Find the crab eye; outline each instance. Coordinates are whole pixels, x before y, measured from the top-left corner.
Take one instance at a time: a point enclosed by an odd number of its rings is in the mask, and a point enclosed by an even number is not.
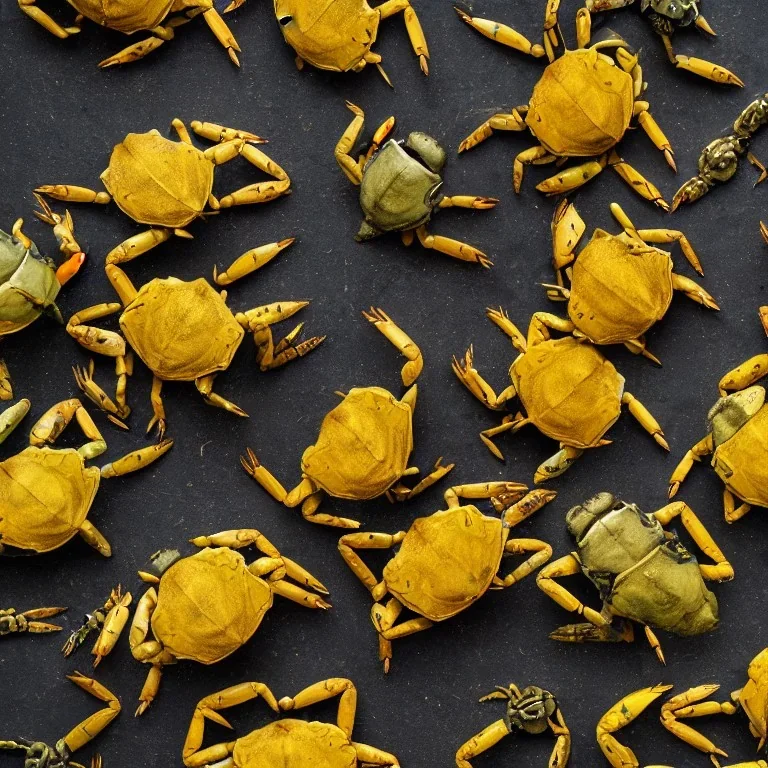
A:
[[[282,26],[286,26],[292,22],[293,21],[293,17],[289,15],[284,15],[286,16],[283,16],[278,19],[278,23]]]

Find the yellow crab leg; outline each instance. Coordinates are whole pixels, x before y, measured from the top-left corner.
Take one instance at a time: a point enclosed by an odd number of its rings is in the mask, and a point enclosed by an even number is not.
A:
[[[501,410],[506,402],[516,396],[516,391],[513,385],[509,386],[498,395],[474,367],[474,358],[473,347],[470,345],[462,361],[453,356],[452,368],[456,376],[475,397],[488,408],[492,410]]]
[[[280,699],[279,704],[281,712],[289,712],[323,702],[336,697],[340,697],[338,706],[337,721],[338,726],[347,736],[351,737],[354,725],[357,701],[357,691],[353,681],[343,678],[331,678],[316,683],[302,690],[293,697],[284,697]]]
[[[768,352],[752,357],[725,375],[720,381],[718,387],[721,396],[725,396],[730,391],[736,391],[744,389],[752,385],[767,375],[768,375]]]
[[[90,351],[112,357],[123,356],[127,353],[125,340],[120,334],[87,325],[91,321],[105,317],[120,311],[123,307],[118,303],[102,303],[85,309],[73,315],[69,320],[66,327],[67,332],[82,346]]]
[[[383,309],[371,307],[369,311],[362,311],[362,316],[380,331],[390,342],[408,361],[402,368],[401,375],[404,386],[411,386],[419,376],[423,368],[423,357],[419,347],[387,314]]]
[[[524,177],[525,165],[538,165],[549,164],[559,159],[554,155],[550,154],[543,146],[539,145],[530,148],[521,152],[515,157],[513,165],[513,187],[516,193],[520,193]],[[544,188],[554,179],[549,179],[537,186],[537,189],[544,191]],[[602,168],[599,168],[595,173],[599,173]],[[581,183],[585,182],[589,178],[583,179]],[[561,174],[556,178],[563,178]],[[585,171],[588,175],[590,171]]]
[[[93,665],[94,669],[100,664],[101,660],[112,652],[129,618],[130,613],[129,608],[132,601],[132,596],[130,592],[120,595],[119,586],[117,595],[113,592],[113,599],[119,596],[119,600],[115,599],[114,603],[106,616],[100,633],[90,653],[94,656]]]
[[[174,443],[172,439],[165,439],[156,444],[135,450],[116,460],[105,465],[101,470],[101,477],[106,478],[117,477],[137,471],[153,463],[170,450]]]
[[[550,196],[568,193],[580,187],[602,172],[607,164],[607,157],[603,156],[599,159],[586,162],[580,165],[567,168],[537,184],[536,189]],[[520,182],[522,179],[522,163],[533,161],[521,158],[536,157],[551,158],[550,163],[558,158],[549,155],[543,147],[536,147],[518,156],[515,162],[517,168],[518,160],[521,160]],[[516,172],[515,179],[519,178]],[[518,188],[516,183],[516,192]]]
[[[730,701],[723,704],[712,701],[702,701],[717,691],[720,685],[710,684],[695,687],[670,699],[662,707],[661,722],[666,729],[691,746],[709,755],[717,765],[716,756],[727,757],[727,753],[716,747],[714,743],[696,730],[685,724],[678,722],[677,718],[697,717],[723,713],[731,715],[738,710]]]
[[[354,114],[354,118],[346,129],[337,143],[334,152],[334,156],[342,171],[353,184],[360,185],[362,181],[362,167],[360,161],[353,158],[350,153],[352,149],[358,142],[364,126],[364,111],[353,103],[345,101],[347,108]]]
[[[493,208],[498,204],[499,200],[495,198],[476,196],[461,195],[459,196],[447,196],[442,198],[437,207],[441,209],[455,207],[479,210],[488,210]]]
[[[689,473],[695,462],[699,461],[704,456],[711,455],[714,451],[713,435],[710,432],[708,435],[692,447],[686,454],[677,466],[670,477],[668,497],[673,498],[677,493],[678,489]]]
[[[493,455],[501,461],[505,461],[504,455],[501,450],[497,447],[492,438],[511,430],[513,434],[529,423],[529,419],[525,418],[519,413],[517,416],[508,415],[503,418],[500,424],[480,432],[480,439]]]
[[[608,157],[608,164],[635,192],[645,199],[666,211],[669,211],[669,206],[662,196],[658,188],[647,179],[638,171],[630,165],[623,161],[614,150]]]
[[[623,405],[627,405],[630,412],[640,424],[653,438],[657,444],[669,452],[669,445],[666,440],[662,428],[645,406],[630,393],[625,391],[621,401]]]
[[[729,70],[721,66],[703,59],[681,55],[674,55],[673,62],[677,68],[690,72],[720,84],[735,85],[739,87],[743,87],[744,83],[739,77]]]
[[[492,589],[509,588],[534,572],[550,560],[552,556],[552,548],[548,543],[537,539],[518,538],[508,540],[505,545],[504,552],[509,555],[531,555],[510,573],[503,577],[498,575],[494,577]]]
[[[545,50],[541,45],[532,43],[524,36],[509,26],[490,20],[470,16],[463,9],[453,6],[457,13],[464,22],[484,36],[503,45],[526,54],[539,58],[545,56]]]
[[[107,703],[107,707],[95,713],[80,723],[65,736],[63,740],[70,752],[75,752],[89,742],[109,725],[121,711],[121,705],[116,696],[104,686],[95,680],[87,677],[78,672],[66,677],[81,688],[96,698]]]
[[[720,308],[713,297],[704,289],[691,279],[676,273],[671,273],[673,289],[684,293],[688,298],[710,309],[718,311]]]
[[[447,237],[431,234],[427,231],[426,226],[422,225],[416,229],[416,234],[422,246],[428,249],[433,249],[457,259],[480,264],[483,268],[490,268],[494,264],[483,252],[473,246]]]
[[[639,762],[631,749],[621,744],[612,734],[629,724],[634,720],[655,700],[674,686],[668,685],[658,685],[636,691],[624,697],[607,711],[602,717],[597,725],[596,734],[598,743],[604,755],[613,768],[638,768]]]
[[[736,504],[736,498],[732,492],[726,487],[723,492],[723,499],[724,515],[727,523],[732,523],[742,518],[751,510],[752,506],[744,501],[737,509]]]
[[[560,450],[555,454],[540,465],[534,473],[534,483],[539,484],[543,483],[553,478],[561,475],[579,458],[583,455],[584,450],[572,446],[568,446],[561,444]]]
[[[353,741],[352,745],[355,750],[358,760],[361,765],[381,766],[387,766],[390,768],[396,768],[400,765],[398,759],[393,755],[377,748]]]
[[[642,229],[636,231],[638,236],[647,243],[662,244],[678,242],[685,257],[698,274],[703,275],[703,270],[699,259],[686,235],[678,230],[664,229]]]
[[[0,444],[5,441],[27,414],[31,407],[31,401],[25,398],[21,400],[17,403],[5,409],[0,415]]]
[[[496,113],[483,123],[461,142],[457,152],[461,153],[470,149],[492,136],[494,130],[519,132],[527,130],[524,116],[527,111],[527,106],[520,106],[513,109],[511,113]]]
[[[455,464],[442,465],[442,457],[439,457],[436,462],[432,470],[419,480],[415,486],[409,487],[401,482],[396,483],[385,493],[390,502],[395,501],[402,502],[413,498],[426,490],[455,468]],[[403,475],[418,475],[419,471],[418,467],[414,467],[407,470]]]
[[[386,593],[386,586],[383,581],[378,581],[372,571],[355,551],[359,549],[389,549],[396,546],[404,540],[406,531],[400,531],[394,534],[376,533],[371,532],[365,533],[353,533],[342,536],[338,544],[339,552],[346,563],[355,575],[371,593],[377,602],[381,600]]]
[[[677,171],[673,150],[670,142],[658,124],[649,111],[649,106],[648,102],[640,101],[636,101],[634,108],[635,114],[639,123],[654,145],[664,154],[666,161],[673,171]]]
[[[60,201],[103,204],[111,203],[112,197],[106,192],[97,192],[88,188],[78,186],[57,184],[58,185],[44,185],[37,187],[34,191]]]
[[[78,21],[79,17],[76,18],[74,25],[67,27],[63,27],[45,12],[36,7],[37,0],[18,0],[18,4],[21,11],[43,27],[49,32],[60,39],[65,39],[72,35],[78,34],[81,30]]]
[[[183,230],[176,230],[165,228],[152,228],[126,239],[107,254],[104,264],[120,264],[128,262],[149,251],[169,239],[173,234],[184,233],[182,236],[192,237]]]
[[[385,19],[399,12],[403,12],[406,29],[414,52],[419,58],[420,68],[425,75],[429,75],[429,53],[427,43],[420,23],[416,13],[411,4],[410,0],[387,0],[383,4],[375,8],[380,14],[381,19]]]
[[[248,250],[239,257],[222,273],[218,273],[217,269],[214,265],[213,279],[216,284],[222,286],[227,286],[261,268],[277,256],[280,252],[294,243],[296,238],[288,238],[277,242],[264,245]]]
[[[504,719],[500,719],[485,728],[462,745],[456,753],[455,757],[457,768],[473,768],[469,760],[481,754],[497,744],[510,733],[509,729]]]
[[[241,148],[239,154],[248,162],[267,174],[274,177],[274,181],[259,182],[245,186],[221,198],[219,202],[221,208],[228,208],[232,206],[265,203],[290,193],[291,180],[282,167],[275,162],[267,155],[251,143],[246,143]]]

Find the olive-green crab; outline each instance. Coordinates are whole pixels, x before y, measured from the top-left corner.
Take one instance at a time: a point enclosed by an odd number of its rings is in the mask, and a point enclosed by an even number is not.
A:
[[[402,12],[413,51],[419,58],[420,67],[425,75],[429,74],[429,50],[420,22],[410,0],[386,0],[373,8],[367,0],[273,0],[275,16],[286,41],[296,52],[296,65],[301,71],[305,61],[320,69],[338,72],[360,72],[367,64],[374,64],[390,87],[391,81],[381,66],[382,57],[371,50],[377,39],[380,22]],[[240,7],[247,0],[232,0],[225,9],[225,13]]]
[[[30,436],[30,446],[15,456],[0,462],[0,554],[6,546],[34,553],[45,553],[61,547],[78,534],[105,558],[111,556],[111,545],[87,518],[102,479],[128,474],[151,464],[172,447],[173,440],[165,440],[155,445],[134,451],[100,468],[86,466],[86,461],[106,452],[106,443],[90,416],[77,399],[70,399],[54,405],[33,426]],[[0,442],[4,441],[29,411],[30,401],[25,399],[0,414]],[[55,441],[74,418],[89,442],[77,449],[52,447]]]
[[[276,302],[235,314],[226,304],[227,290],[217,291],[203,278],[185,282],[176,278],[154,279],[137,289],[120,267],[110,263],[106,268],[107,277],[120,298],[120,303],[103,303],[85,309],[71,316],[66,330],[82,346],[92,352],[115,358],[118,380],[114,402],[93,379],[94,366],[92,360],[89,369],[75,368],[75,378],[83,393],[119,424],[131,412],[125,398],[127,378],[132,373],[132,356],[127,349],[128,343],[154,375],[151,396],[153,415],[147,429],[148,433],[156,424],[161,440],[166,428],[166,417],[161,392],[163,381],[193,382],[206,403],[243,417],[248,416],[241,408],[213,391],[215,376],[229,367],[247,332],[254,338],[257,362],[262,371],[274,369],[309,353],[324,341],[325,337],[314,337],[296,343],[304,323],[297,326],[278,343],[274,344],[271,325],[290,317],[308,305],[308,301]],[[219,284],[227,285],[264,264],[294,241],[289,239],[250,250],[237,259],[224,274],[216,275]],[[119,321],[122,334],[88,325],[93,321],[121,312]]]
[[[64,607],[46,607],[20,612],[13,608],[5,609],[0,609],[0,638],[21,633],[49,633],[61,631],[62,627],[51,623],[39,621],[42,619],[56,616],[68,610]]]
[[[387,232],[400,232],[404,245],[410,246],[416,237],[424,248],[431,249],[460,260],[476,263],[487,268],[493,265],[484,253],[468,244],[428,232],[427,225],[435,211],[453,207],[486,210],[494,208],[499,201],[494,198],[464,195],[446,197],[442,192],[443,180],[441,175],[446,159],[446,152],[433,137],[421,132],[412,132],[404,142],[391,139],[381,146],[395,125],[395,117],[390,117],[377,129],[368,152],[357,159],[351,155],[364,127],[364,111],[348,101],[347,106],[355,116],[336,145],[335,156],[342,171],[353,184],[360,187],[360,204],[365,216],[355,240],[367,241]]]
[[[557,15],[558,0],[550,0],[545,26],[544,45],[533,44],[518,32],[503,24],[471,16],[462,10],[456,9],[463,21],[485,36],[501,44],[538,58],[547,56],[549,63],[534,89],[528,104],[520,106],[507,113],[497,113],[488,119],[460,144],[459,153],[468,150],[491,136],[494,131],[531,131],[538,144],[518,154],[514,163],[513,182],[516,193],[521,189],[525,166],[561,162],[573,158],[592,158],[583,164],[565,169],[537,185],[537,189],[549,195],[565,193],[580,187],[610,166],[639,195],[667,211],[668,205],[657,188],[634,168],[622,160],[616,149],[635,118],[674,171],[675,163],[671,144],[651,114],[649,103],[641,99],[646,87],[637,55],[633,54],[625,41],[615,38],[590,45],[590,31],[587,12],[583,8],[577,17],[578,49],[558,51],[561,44]]]
[[[692,509],[683,502],[672,503],[650,514],[641,511],[636,505],[623,501],[604,491],[573,508],[566,515],[567,527],[576,540],[577,551],[548,564],[537,574],[537,585],[560,606],[585,618],[587,623],[563,626],[549,636],[553,639],[568,642],[633,642],[632,620],[643,624],[648,641],[663,664],[664,657],[653,627],[684,636],[693,636],[714,630],[718,624],[718,606],[716,597],[706,586],[707,581],[722,582],[732,580],[734,573],[732,567]],[[555,580],[582,572],[599,590],[604,604],[599,612],[585,605]],[[697,546],[714,564],[699,564],[694,555],[685,548],[675,533],[667,531],[664,527],[678,517]]]
[[[201,14],[221,45],[226,49],[232,62],[239,66],[238,53],[240,48],[235,38],[217,11],[213,0],[66,0],[78,13],[72,25],[63,27],[37,5],[37,0],[17,0],[21,11],[58,38],[65,39],[80,32],[82,20],[87,19],[102,27],[129,35],[141,32],[151,33],[149,37],[131,45],[99,63],[100,68],[137,61],[175,37],[175,29]]]
[[[268,539],[255,529],[240,529],[194,538],[190,542],[203,550],[183,559],[176,550],[164,550],[152,556],[152,572],[140,572],[140,577],[152,585],[139,601],[132,622],[129,639],[133,658],[151,666],[141,694],[136,716],[143,714],[157,695],[164,666],[186,659],[209,665],[223,660],[249,641],[272,606],[276,594],[309,608],[326,610],[331,606],[322,598],[329,593],[321,582],[297,563],[282,555]],[[264,555],[248,565],[238,550],[252,545]]]
[[[765,401],[766,389],[755,383],[768,374],[768,354],[760,354],[746,361],[723,377],[719,384],[721,397],[708,414],[711,431],[688,451],[670,477],[669,496],[673,498],[695,463],[707,456],[712,455],[711,466],[724,484],[723,503],[726,522],[732,523],[746,515],[753,506],[768,507],[768,405]]]
[[[318,511],[325,494],[333,498],[361,501],[385,496],[390,500],[404,501],[421,493],[451,471],[453,464],[443,465],[440,457],[431,471],[412,487],[404,485],[403,478],[421,474],[419,468],[407,464],[413,448],[413,417],[417,396],[416,380],[423,367],[422,353],[416,343],[379,307],[362,314],[408,359],[401,371],[402,383],[409,388],[400,399],[382,387],[354,387],[347,393],[337,392],[344,400],[324,416],[316,443],[305,450],[301,460],[302,480],[289,492],[260,461],[250,447],[240,461],[245,471],[275,499],[289,508],[300,506],[303,517],[310,522],[344,528],[359,528],[358,520],[340,517]]]
[[[254,145],[266,141],[252,133],[206,122],[193,121],[190,126],[196,134],[216,144],[203,151],[194,146],[188,130],[182,120],[174,119],[171,123],[180,140],[175,141],[165,138],[155,129],[140,134],[130,133],[113,148],[108,167],[100,176],[106,192],[65,184],[42,185],[35,191],[58,200],[80,203],[108,204],[113,200],[123,213],[139,224],[150,225],[149,229],[127,239],[107,253],[106,264],[120,264],[134,259],[174,236],[192,238],[186,227],[197,219],[234,206],[265,203],[290,193],[290,179],[284,170]],[[253,183],[220,198],[213,195],[214,176],[218,167],[239,157],[269,176],[272,180]]]
[[[585,0],[585,7],[581,12],[584,16],[584,23],[589,24],[591,14],[619,9],[632,6],[637,2],[642,15],[662,39],[669,61],[676,67],[718,83],[743,87],[744,83],[738,76],[721,66],[702,59],[674,54],[672,36],[678,30],[693,26],[711,36],[716,34],[700,11],[702,0],[638,0]],[[560,0],[549,0],[547,7],[548,14],[559,5]]]
[[[551,546],[542,540],[509,538],[511,530],[556,497],[555,492],[542,489],[531,491],[519,483],[497,481],[454,486],[444,493],[447,509],[416,519],[408,530],[392,534],[368,532],[347,534],[340,539],[338,547],[341,555],[354,574],[370,592],[374,602],[371,619],[379,638],[379,657],[387,673],[390,667],[393,641],[430,628],[436,623],[450,619],[483,597],[487,591],[507,588],[517,583],[548,561],[552,553]],[[380,580],[358,555],[358,550],[382,550],[396,547],[397,551],[384,568]],[[505,555],[522,555],[527,557],[510,574],[499,575]],[[462,504],[462,500],[490,500],[500,517],[483,514],[474,504]],[[416,616],[396,624],[404,609],[411,611]]]
[[[674,266],[669,253],[649,244],[678,242],[689,263],[702,275],[699,259],[685,234],[677,230],[665,229],[637,230],[618,204],[611,203],[611,211],[624,230],[620,235],[614,236],[598,228],[588,243],[577,256],[576,250],[587,227],[573,205],[564,199],[557,207],[552,223],[554,265],[558,285],[545,285],[549,298],[556,301],[567,300],[568,320],[542,311],[534,314],[534,321],[550,328],[584,338],[595,344],[623,344],[634,354],[641,354],[657,363],[658,359],[648,351],[644,334],[666,314],[676,290],[709,309],[720,309],[713,297],[692,280],[673,271]],[[565,287],[563,269],[569,278],[570,288]]]
[[[120,702],[112,692],[99,682],[78,672],[66,677],[80,688],[107,705],[81,722],[53,746],[40,741],[33,741],[21,738],[14,740],[0,740],[0,750],[23,751],[25,759],[24,764],[25,768],[84,768],[84,766],[71,760],[72,754],[86,745],[108,727],[121,711]],[[101,758],[95,755],[91,768],[101,768]],[[51,711],[51,707],[45,707],[46,711]]]
[[[41,210],[34,212],[41,220],[50,225],[66,259],[58,268],[51,259],[41,254],[32,240],[22,232],[23,219],[19,218],[14,224],[10,235],[0,230],[0,339],[4,336],[20,331],[32,323],[44,312],[63,323],[60,312],[55,303],[60,288],[77,273],[86,258],[74,236],[74,224],[68,211],[62,216],[53,212],[43,199],[36,195]],[[0,400],[9,400],[14,397],[9,373],[4,361],[0,359]]]
[[[223,768],[264,768],[281,765],[285,768],[302,768],[309,765],[325,768],[358,768],[380,766],[399,768],[399,761],[395,756],[375,747],[352,741],[357,701],[357,691],[353,681],[343,678],[332,678],[312,684],[294,696],[278,700],[265,684],[258,682],[241,683],[206,697],[199,702],[194,712],[183,748],[183,763],[188,768],[198,768],[214,764]],[[327,701],[339,696],[338,711],[335,724],[291,718],[285,718],[257,729],[245,736],[208,747],[202,747],[206,720],[231,727],[219,712],[261,697],[274,713],[282,714]]]
[[[509,369],[511,384],[498,395],[474,367],[474,353],[471,345],[462,360],[453,357],[453,371],[465,387],[490,410],[502,410],[508,402],[517,397],[526,414],[506,415],[500,425],[480,432],[480,438],[489,450],[502,461],[504,457],[492,438],[507,431],[517,432],[525,425],[532,424],[544,434],[560,443],[560,450],[537,468],[534,479],[537,484],[563,474],[586,450],[609,444],[604,436],[621,414],[621,405],[626,405],[633,416],[663,449],[669,450],[662,428],[642,403],[624,388],[625,380],[595,346],[574,336],[552,339],[546,326],[534,317],[529,327],[527,340],[502,309],[486,309],[486,317],[508,337],[519,354]]]
[[[506,701],[506,712],[504,717],[484,729],[462,745],[456,753],[456,768],[472,768],[470,760],[486,751],[510,734],[524,733],[538,735],[549,729],[556,738],[556,742],[551,754],[549,762],[550,768],[565,768],[569,760],[571,748],[571,734],[566,724],[556,698],[552,693],[537,686],[529,686],[521,690],[514,684],[504,687],[498,685],[495,691],[481,698],[480,702],[499,700]]]

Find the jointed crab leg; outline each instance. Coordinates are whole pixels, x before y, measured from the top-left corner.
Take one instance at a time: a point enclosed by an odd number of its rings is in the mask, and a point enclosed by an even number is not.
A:
[[[473,246],[453,239],[428,233],[426,226],[422,225],[415,230],[420,243],[424,248],[433,249],[457,259],[469,262],[477,263],[486,268],[490,268],[493,264],[484,253]]]
[[[596,728],[597,741],[604,755],[613,768],[636,768],[640,765],[633,751],[619,742],[613,734],[633,721],[655,700],[674,686],[668,685],[657,685],[631,693],[624,697],[607,711],[600,720]]]
[[[79,448],[78,452],[86,459],[93,459],[106,451],[107,445],[101,434],[88,413],[77,398],[73,398],[59,403],[51,407],[34,425],[30,434],[30,445],[39,447],[47,444],[52,445],[74,417],[89,442]]]
[[[359,186],[362,182],[362,162],[353,158],[350,153],[352,149],[358,142],[364,126],[364,113],[362,109],[347,100],[346,106],[355,116],[339,140],[334,151],[335,157],[341,169],[352,183]]]
[[[213,279],[216,284],[222,286],[227,286],[261,268],[277,256],[280,252],[294,243],[296,238],[288,238],[277,242],[264,245],[248,250],[239,257],[222,273],[218,273],[217,269],[214,265]]]
[[[665,438],[662,428],[645,406],[630,393],[625,391],[621,400],[622,405],[627,405],[631,414],[640,424],[653,438],[658,445],[668,451],[670,450],[669,446]]]
[[[522,132],[528,130],[525,121],[525,115],[529,109],[525,104],[513,109],[510,113],[497,113],[492,116],[471,133],[468,137],[463,140],[459,146],[459,153],[469,150],[493,135],[494,130]]]
[[[453,6],[457,13],[462,20],[481,34],[486,37],[505,46],[537,58],[543,57],[546,53],[542,45],[532,43],[520,33],[508,26],[494,21],[470,16],[463,9]]]
[[[708,435],[692,447],[686,454],[674,470],[669,482],[669,498],[673,498],[677,493],[678,489],[689,473],[695,462],[700,461],[702,457],[713,454],[714,450],[713,436],[710,432]]]
[[[413,50],[419,58],[420,68],[425,75],[429,75],[429,52],[427,44],[422,28],[415,11],[412,6],[410,0],[387,0],[376,8],[383,20],[399,12],[403,12],[405,24]]]
[[[18,0],[18,4],[22,12],[42,26],[49,32],[59,38],[64,39],[81,31],[77,17],[73,26],[63,27],[42,10],[36,6],[37,0]]]
[[[18,614],[14,608],[0,609],[0,637],[12,634],[25,633],[47,633],[61,631],[62,627],[54,624],[38,621],[41,619],[56,616],[67,610],[63,607],[49,607],[29,610]]]
[[[257,682],[246,682],[231,687],[205,697],[197,705],[190,724],[183,748],[183,763],[190,768],[214,764],[221,765],[234,765],[229,759],[234,748],[234,742],[224,743],[201,749],[204,738],[205,720],[209,719],[225,727],[232,728],[227,720],[219,714],[220,710],[233,707],[260,697],[276,713],[281,711],[275,696],[265,684]]]
[[[402,368],[401,375],[404,386],[410,387],[419,376],[423,368],[423,356],[418,346],[387,314],[383,309],[372,307],[368,312],[362,311],[363,317],[378,329],[408,361]]]
[[[725,396],[729,391],[742,390],[752,385],[767,375],[768,375],[768,353],[764,353],[753,357],[743,363],[725,375],[720,381],[718,386],[721,396]]]
[[[106,702],[107,706],[92,715],[72,729],[63,739],[70,752],[76,751],[89,742],[109,725],[120,712],[121,708],[119,700],[104,686],[95,680],[87,677],[78,672],[66,677],[79,687],[101,701]]]
[[[15,429],[27,414],[31,406],[31,402],[25,398],[14,405],[7,408],[0,413],[0,443],[1,445]]]

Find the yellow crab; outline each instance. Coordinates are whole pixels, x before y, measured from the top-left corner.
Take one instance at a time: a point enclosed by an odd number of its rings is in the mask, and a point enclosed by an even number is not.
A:
[[[528,104],[520,106],[507,113],[497,113],[487,120],[460,144],[459,153],[468,150],[491,136],[494,131],[531,131],[538,144],[515,157],[513,179],[515,191],[520,192],[525,166],[560,162],[572,158],[593,158],[582,164],[566,169],[537,185],[537,189],[549,195],[565,193],[580,187],[608,167],[612,167],[636,193],[667,211],[668,205],[657,188],[618,155],[616,148],[635,119],[674,170],[675,164],[672,146],[649,111],[649,103],[641,99],[646,88],[638,58],[623,40],[615,38],[591,45],[587,12],[583,8],[577,17],[578,49],[558,51],[561,44],[557,15],[559,0],[550,0],[545,23],[544,46],[533,44],[513,29],[497,22],[471,16],[462,10],[456,9],[462,20],[488,38],[537,58],[547,55],[549,63],[534,89]]]
[[[206,697],[199,702],[193,715],[183,749],[183,763],[188,768],[198,768],[214,764],[223,768],[300,768],[311,765],[320,768],[358,768],[380,766],[400,768],[397,757],[375,747],[352,741],[357,699],[357,691],[352,681],[344,678],[331,678],[311,685],[292,697],[277,699],[265,684],[258,682],[241,683]],[[257,729],[246,736],[208,747],[202,748],[206,719],[231,728],[219,711],[260,698],[276,713],[292,712],[340,696],[336,724],[289,718],[282,719]]]
[[[71,26],[62,26],[37,5],[37,0],[17,0],[20,10],[58,38],[65,39],[80,32],[82,19],[86,18],[100,26],[129,35],[139,32],[149,32],[151,36],[127,47],[118,53],[100,62],[99,67],[103,68],[136,61],[175,37],[175,29],[201,14],[220,43],[227,51],[232,62],[239,66],[238,53],[240,48],[235,38],[215,8],[213,0],[66,0],[79,13]]]
[[[235,206],[265,203],[290,193],[290,179],[283,169],[255,145],[266,141],[253,133],[206,122],[194,121],[190,125],[194,133],[216,144],[203,151],[195,147],[185,123],[175,118],[171,123],[180,140],[175,141],[165,138],[155,129],[140,134],[130,133],[113,148],[108,167],[100,177],[106,191],[65,184],[42,185],[35,191],[58,200],[80,203],[107,204],[114,200],[120,210],[137,223],[149,225],[149,229],[127,239],[107,253],[106,264],[120,264],[134,259],[174,236],[192,238],[186,226],[210,214]],[[269,176],[272,180],[253,183],[220,198],[212,195],[216,168],[239,157]]]
[[[86,460],[102,455],[108,446],[78,399],[70,399],[54,405],[34,424],[30,436],[30,446],[20,453],[0,463],[0,554],[6,546],[34,553],[45,553],[61,547],[78,534],[105,558],[111,556],[111,545],[87,518],[102,479],[123,475],[148,466],[173,447],[173,441],[167,439],[155,445],[133,451],[101,468],[86,466]],[[8,436],[24,417],[30,408],[30,400],[23,400],[0,414],[0,443]],[[74,417],[89,442],[78,449],[57,449],[52,445]]]
[[[363,501],[386,495],[389,500],[403,501],[414,497],[438,481],[453,468],[454,464],[442,465],[442,457],[438,459],[433,469],[413,487],[403,484],[403,478],[420,474],[419,468],[407,464],[413,448],[412,419],[416,404],[417,388],[414,382],[421,372],[423,363],[421,351],[414,341],[379,307],[362,314],[408,359],[401,372],[403,384],[410,387],[399,400],[387,390],[377,386],[353,388],[346,394],[338,392],[344,400],[323,418],[316,443],[305,450],[301,461],[302,481],[289,492],[261,462],[251,449],[240,459],[244,470],[275,499],[289,508],[300,506],[303,517],[310,522],[344,528],[358,528],[361,524],[356,520],[318,512],[324,493],[333,498]]]
[[[183,559],[175,549],[157,552],[152,559],[154,573],[140,572],[140,577],[152,585],[138,603],[131,626],[129,639],[133,658],[151,666],[141,694],[136,716],[143,714],[157,695],[164,666],[185,658],[208,666],[224,659],[249,641],[272,606],[275,595],[280,595],[310,609],[327,609],[331,606],[318,594],[327,595],[328,591],[315,577],[298,564],[282,555],[268,539],[255,529],[241,529],[193,538],[191,543],[204,549]],[[249,565],[237,550],[253,545],[264,555]]]
[[[539,489],[527,493],[527,487],[516,483],[499,481],[455,486],[444,493],[447,509],[416,519],[408,530],[392,534],[367,532],[347,534],[340,539],[338,547],[341,555],[354,574],[369,590],[374,601],[371,618],[379,637],[379,657],[388,673],[392,656],[392,641],[430,628],[437,622],[448,620],[473,604],[490,590],[510,587],[531,574],[549,560],[553,550],[546,542],[535,539],[509,539],[511,529],[540,509],[556,496],[555,492]],[[395,547],[399,549],[385,567],[379,580],[357,554],[357,550],[390,549]],[[524,555],[528,558],[506,576],[499,575],[503,557],[510,554]],[[473,504],[461,504],[461,499],[489,499],[502,517],[485,515]],[[404,608],[413,612],[417,617],[395,624]],[[386,604],[382,602],[388,593],[391,597]]]

